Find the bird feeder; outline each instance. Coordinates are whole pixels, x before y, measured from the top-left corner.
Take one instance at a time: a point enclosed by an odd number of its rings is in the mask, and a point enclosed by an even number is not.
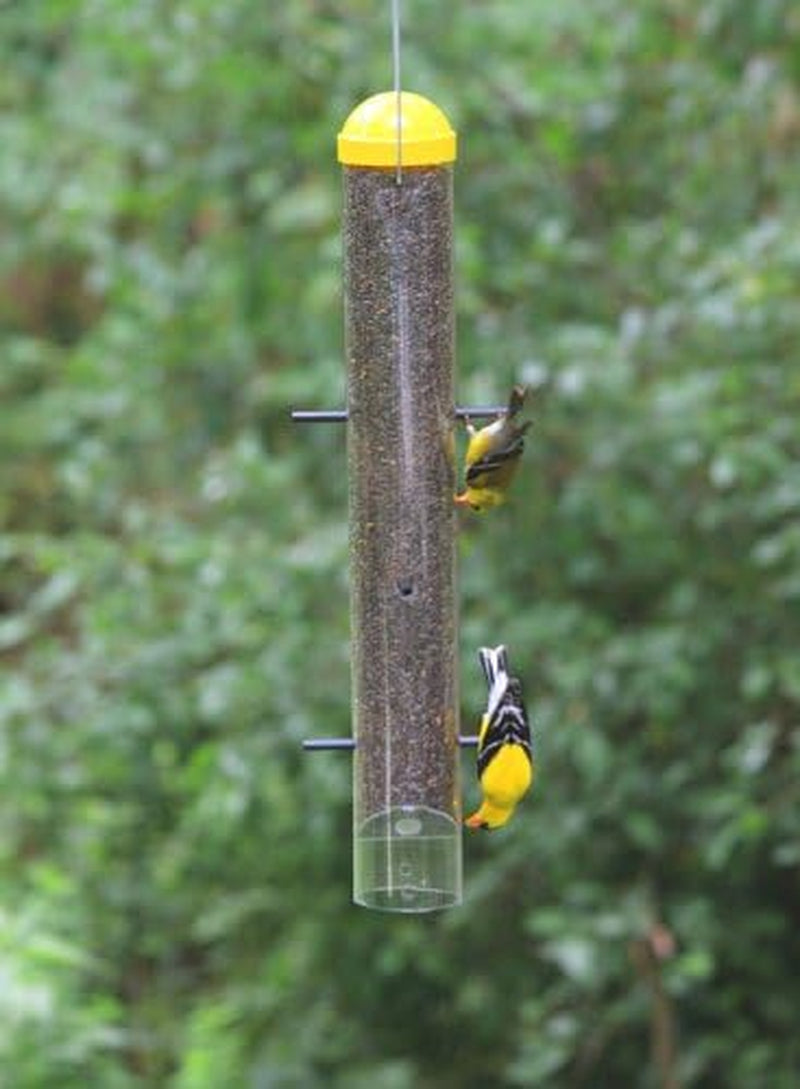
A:
[[[347,362],[351,612],[351,663],[354,751],[354,900],[361,906],[416,913],[457,904],[462,896],[461,822],[459,778],[454,482],[454,337],[452,251],[453,178],[456,138],[443,112],[419,95],[386,93],[369,98],[352,112],[338,137],[338,155],[344,174],[345,345]]]

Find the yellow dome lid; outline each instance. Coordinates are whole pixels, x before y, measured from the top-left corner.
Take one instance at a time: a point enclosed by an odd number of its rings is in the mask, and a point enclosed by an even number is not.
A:
[[[395,92],[384,92],[367,98],[351,112],[338,136],[337,147],[339,162],[346,165],[384,167],[397,167],[397,98]],[[400,156],[402,166],[426,166],[454,162],[456,157],[456,135],[444,113],[426,98],[412,92],[401,92],[402,145]]]

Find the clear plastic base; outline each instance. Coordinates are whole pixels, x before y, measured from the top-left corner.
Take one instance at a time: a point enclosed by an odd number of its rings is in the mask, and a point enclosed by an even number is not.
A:
[[[354,902],[365,907],[395,912],[418,913],[459,905],[462,899],[462,838],[460,824],[449,814],[421,806],[402,806],[370,817],[354,830]]]

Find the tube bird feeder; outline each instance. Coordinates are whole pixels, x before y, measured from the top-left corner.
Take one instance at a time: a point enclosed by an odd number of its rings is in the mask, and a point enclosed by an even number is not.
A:
[[[443,112],[419,95],[386,93],[368,98],[351,113],[338,137],[338,158],[343,167],[344,205],[345,340],[348,391],[347,418],[350,535],[351,663],[354,752],[354,841],[353,900],[362,906],[393,911],[420,912],[459,904],[462,896],[462,855],[458,743],[457,633],[455,567],[452,220],[456,136]]]

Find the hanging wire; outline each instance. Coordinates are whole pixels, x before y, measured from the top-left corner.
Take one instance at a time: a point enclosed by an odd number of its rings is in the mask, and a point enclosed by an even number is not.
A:
[[[402,185],[402,105],[401,82],[401,37],[400,0],[391,0],[392,42],[393,77],[396,106],[396,130],[397,148],[396,181],[398,185]]]

